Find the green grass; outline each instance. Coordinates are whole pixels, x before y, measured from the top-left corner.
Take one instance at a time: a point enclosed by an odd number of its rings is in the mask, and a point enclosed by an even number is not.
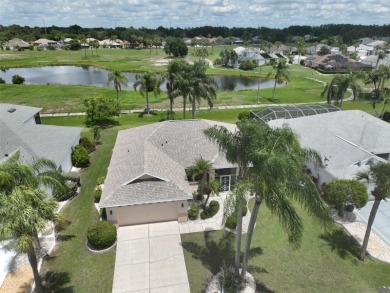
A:
[[[366,262],[361,262],[357,259],[358,247],[343,230],[336,227],[326,232],[322,230],[318,223],[309,217],[304,211],[300,210],[300,214],[304,219],[305,230],[302,245],[298,250],[288,244],[287,236],[278,223],[277,217],[271,215],[268,209],[264,205],[260,210],[252,241],[251,256],[249,264],[249,271],[255,278],[257,286],[257,292],[376,292],[376,288],[380,286],[389,285],[390,265],[367,258]],[[200,292],[210,276],[218,272],[221,266],[233,264],[235,239],[233,234],[223,231],[186,234],[181,235],[183,248],[189,280],[191,292]]]

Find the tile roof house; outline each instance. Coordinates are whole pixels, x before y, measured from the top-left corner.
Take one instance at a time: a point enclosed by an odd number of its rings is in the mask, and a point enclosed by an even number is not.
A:
[[[59,44],[56,41],[50,40],[44,38],[40,38],[42,39],[39,39],[33,42],[33,45],[36,46],[44,48],[46,48],[50,45],[51,46],[56,46]]]
[[[324,114],[288,119],[284,119],[272,120],[267,123],[272,127],[280,127],[284,124],[288,124],[299,137],[300,142],[303,147],[315,149],[321,154],[324,161],[324,168],[315,169],[312,165],[311,167],[312,175],[318,179],[319,185],[336,178],[345,179],[353,179],[358,171],[367,169],[370,162],[375,163],[379,161],[390,161],[390,124],[378,118],[359,110],[352,110],[348,111],[338,111]]]
[[[19,47],[25,49],[29,49],[29,43],[28,43],[21,39],[17,38],[14,38],[3,44],[3,48],[9,47],[11,50],[17,47]]]
[[[184,120],[182,121],[167,121],[119,131],[109,167],[99,206],[106,209],[107,219],[119,225],[126,225],[175,220],[186,221],[187,217],[188,200],[193,198],[193,191],[186,175],[186,168],[194,164],[195,160],[201,157],[212,162],[215,172],[215,178],[220,180],[225,191],[229,191],[236,178],[236,166],[227,162],[217,145],[208,139],[202,131],[215,125],[222,125],[234,132],[235,125],[203,120]]]
[[[347,71],[349,66],[353,70],[366,70],[371,68],[366,65],[347,57],[340,55],[333,55],[329,54],[322,56],[313,56],[309,57],[304,60],[304,65],[312,68],[327,71],[332,71],[343,72]]]
[[[45,125],[39,124],[41,123],[39,114],[40,108],[28,107],[26,106],[0,103],[0,163],[19,151],[22,162],[27,164],[37,158],[43,157],[52,160],[57,166],[59,171],[68,172],[72,166],[71,157],[72,149],[79,143],[81,128]]]

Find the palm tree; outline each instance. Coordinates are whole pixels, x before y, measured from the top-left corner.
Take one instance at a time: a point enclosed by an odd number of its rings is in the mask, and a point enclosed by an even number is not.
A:
[[[195,117],[196,106],[196,102],[200,103],[200,99],[202,98],[206,100],[211,110],[213,106],[213,101],[216,97],[216,82],[210,77],[206,74],[207,66],[204,61],[199,60],[195,61],[191,68],[193,73],[191,78],[192,78],[191,82],[194,86],[193,87],[194,89],[190,97],[192,104],[192,119],[196,118]]]
[[[117,69],[110,73],[109,73],[108,77],[108,81],[110,82],[113,81],[115,89],[116,89],[117,107],[119,104],[119,91],[121,91],[121,85],[127,85],[128,81],[128,80],[127,76],[123,74],[120,70]]]
[[[365,171],[358,172],[357,177],[358,180],[361,180],[375,184],[375,189],[371,192],[375,199],[370,213],[364,238],[359,259],[363,261],[365,257],[367,247],[370,235],[371,230],[377,211],[382,200],[386,200],[386,198],[390,198],[390,163],[386,162],[378,162],[380,163],[370,165],[369,170]]]
[[[206,194],[206,199],[203,204],[204,209],[206,209],[209,198],[211,194],[217,194],[219,193],[221,189],[221,185],[219,181],[214,179],[212,180],[201,180],[199,183],[199,187],[204,191],[202,192]]]
[[[386,55],[385,52],[381,51],[378,52],[378,57],[375,68],[377,68],[380,60],[381,60],[385,59]]]
[[[194,182],[197,177],[202,177],[201,181],[205,182],[200,186],[200,188],[202,196],[202,204],[203,202],[204,190],[205,184],[208,180],[207,181],[207,176],[211,171],[213,167],[211,162],[200,157],[200,158],[195,160],[194,164],[189,167],[186,171],[187,175],[191,177]]]
[[[342,75],[337,75],[332,79],[331,83],[326,85],[321,95],[322,96],[327,95],[327,102],[329,106],[334,98],[336,106],[341,108],[342,106],[344,96],[349,87],[351,88],[353,95],[354,101],[359,95],[362,90],[358,82],[359,79],[363,78],[364,74],[350,71],[349,70],[348,74]]]
[[[54,221],[56,218],[55,210],[56,204],[53,200],[47,200],[45,194],[42,190],[32,188],[28,186],[16,186],[9,195],[0,192],[0,240],[9,239],[8,249],[14,249],[19,253],[27,253],[28,259],[33,271],[35,283],[35,292],[43,292],[43,288],[38,269],[35,251],[40,248],[36,238],[37,232],[41,231],[45,228],[47,221]]]
[[[20,152],[17,152],[6,161],[0,164],[0,190],[6,194],[11,193],[14,188],[20,186],[28,186],[32,188],[37,188],[41,186],[55,190],[62,191],[65,187],[64,178],[57,170],[56,164],[46,158],[40,158],[34,161],[29,165],[23,165],[20,161]]]
[[[149,101],[149,95],[148,97],[149,92],[153,92],[155,96],[159,95],[160,93],[160,86],[162,82],[162,78],[156,77],[158,76],[154,73],[148,71],[144,73],[140,73],[136,74],[136,81],[133,86],[135,91],[136,90],[138,89],[141,95],[146,97],[146,109],[145,109],[147,114],[150,114]]]
[[[170,103],[170,114],[174,113],[173,112],[173,105],[175,96],[173,94],[174,90],[175,78],[178,75],[182,74],[182,72],[187,70],[189,66],[187,62],[182,59],[175,59],[169,62],[165,76],[167,80],[167,91]]]
[[[268,125],[249,120],[244,120],[237,123],[237,131],[233,134],[229,134],[226,128],[220,127],[205,131],[212,138],[216,138],[219,145],[226,153],[226,157],[228,161],[236,159],[246,174],[248,181],[247,190],[255,194],[255,205],[250,220],[244,254],[242,269],[242,275],[245,276],[247,268],[251,242],[258,213],[263,200],[273,214],[277,215],[288,236],[289,242],[299,246],[302,237],[303,223],[292,202],[296,200],[313,215],[327,223],[332,220],[326,204],[321,198],[315,185],[308,174],[302,168],[308,160],[321,164],[321,157],[312,150],[301,148],[298,139],[291,129],[285,126],[281,128],[272,129]],[[236,148],[242,146],[243,149]],[[254,166],[249,169],[250,165]]]
[[[298,64],[300,64],[300,59],[303,49],[305,42],[304,38],[302,37],[298,37],[297,41],[296,41],[298,52]]]
[[[331,216],[328,207],[321,197],[315,184],[310,177],[305,171],[303,167],[309,161],[318,165],[322,164],[320,155],[312,150],[302,148],[296,136],[290,128],[286,126],[280,128],[272,129],[266,123],[259,125],[259,132],[263,133],[263,138],[262,143],[258,145],[252,161],[253,167],[250,173],[250,181],[253,186],[249,189],[254,192],[255,198],[255,203],[249,223],[243,261],[242,276],[245,276],[247,268],[252,237],[258,213],[262,203],[264,202],[273,214],[277,215],[280,222],[288,235],[289,242],[297,246],[301,243],[303,228],[303,223],[301,218],[294,206],[293,201],[297,201],[308,211],[310,215],[317,217],[323,224],[331,223]]]
[[[272,65],[275,70],[275,80],[272,97],[273,99],[277,83],[281,83],[284,81],[290,81],[289,76],[289,68],[284,59],[281,59],[276,65]]]
[[[237,211],[236,242],[235,265],[236,271],[238,275],[240,264],[241,247],[242,227],[242,199],[247,190],[248,183],[244,181],[249,178],[248,175],[249,167],[251,163],[252,152],[255,151],[260,144],[263,138],[261,133],[258,130],[258,125],[244,121],[237,122],[238,132],[232,133],[224,127],[213,127],[205,130],[205,133],[209,138],[217,143],[221,151],[225,153],[227,161],[238,166],[238,172],[237,181],[234,188],[233,194],[235,199]]]
[[[175,97],[182,96],[183,100],[183,119],[186,119],[186,115],[187,99],[193,95],[194,91],[194,81],[193,77],[192,70],[189,69],[177,75],[176,76],[174,80],[173,85],[174,91],[173,89],[172,96]]]

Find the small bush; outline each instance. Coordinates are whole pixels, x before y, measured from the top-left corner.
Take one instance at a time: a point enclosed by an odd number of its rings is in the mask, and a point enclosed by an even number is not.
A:
[[[0,78],[0,84],[5,84],[6,83],[4,79],[2,78]]]
[[[105,221],[101,221],[90,226],[87,232],[87,236],[88,242],[91,247],[95,249],[105,249],[111,246],[116,242],[117,236],[117,231],[115,227],[111,222]]]
[[[69,199],[76,195],[77,195],[77,187],[78,187],[76,182],[68,181],[65,184],[65,189],[63,189],[56,191],[53,192],[53,197],[57,199],[59,201],[64,201]]]
[[[44,49],[41,47],[37,47],[37,51],[42,51]]]
[[[95,189],[94,198],[94,202],[97,203],[100,201],[101,195],[102,194],[102,190],[100,186],[99,186]]]
[[[80,138],[79,144],[82,146],[90,153],[96,150],[96,143],[92,138],[85,136],[84,136]]]
[[[188,215],[189,219],[193,220],[197,219],[197,218],[199,214],[200,209],[198,204],[197,203],[193,203],[190,205],[190,209],[188,211]]]
[[[101,208],[100,211],[100,215],[102,219],[106,220],[107,218],[106,209],[105,208]]]
[[[238,116],[239,121],[240,120],[249,119],[250,117],[250,111],[245,110],[245,111],[240,112]]]
[[[78,186],[81,186],[81,177],[79,173],[77,172],[67,172],[69,173],[64,173],[63,176],[65,179],[73,182],[77,183]]]
[[[25,78],[21,77],[23,76],[18,75],[14,75],[13,77],[12,75],[12,83],[15,84],[23,84],[25,82]]]
[[[234,212],[226,218],[225,227],[233,230],[236,229],[237,223],[237,214],[238,213]]]
[[[231,266],[227,267],[222,268],[221,273],[218,279],[220,284],[223,289],[223,292],[228,293],[233,293],[240,292],[244,287],[245,281],[243,277],[241,277],[241,275],[236,273],[235,268]]]
[[[30,45],[29,48],[30,51],[33,51],[34,50],[34,46],[32,45]]]
[[[55,50],[56,48],[52,45],[48,45],[47,49],[50,50]]]
[[[215,201],[211,201],[209,205],[209,208],[203,211],[202,211],[200,215],[201,219],[205,219],[213,217],[219,210],[220,206],[219,202]]]
[[[76,167],[87,167],[89,164],[90,157],[87,150],[82,146],[81,145],[77,145],[74,150],[72,154],[72,164]]]
[[[9,51],[10,49],[10,47],[8,46],[6,46],[6,51]]]
[[[213,65],[222,65],[222,62],[220,58],[216,58],[213,62]]]
[[[104,184],[105,178],[103,175],[101,178],[100,176],[97,180],[97,185],[99,185]]]
[[[242,70],[251,70],[256,68],[257,66],[256,62],[253,60],[248,59],[243,62],[241,62],[239,68]]]

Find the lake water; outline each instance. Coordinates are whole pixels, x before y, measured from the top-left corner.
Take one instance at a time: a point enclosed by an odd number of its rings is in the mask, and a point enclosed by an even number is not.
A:
[[[22,68],[13,68],[0,71],[0,77],[4,79],[8,85],[12,82],[12,75],[19,75],[25,78],[25,84],[48,84],[71,85],[81,85],[105,87],[112,87],[113,83],[107,81],[108,75],[111,71],[90,66],[80,67],[82,66],[48,66],[44,67]],[[218,91],[229,91],[252,90],[257,90],[258,86],[258,78],[239,76],[229,76],[215,75],[214,78],[218,86]],[[135,73],[124,72],[129,81],[127,86],[121,86],[124,88],[128,88],[133,89],[133,85],[136,81],[135,77]],[[261,88],[270,88],[274,86],[274,80],[261,79]],[[165,91],[167,86],[163,83],[161,90]],[[286,84],[277,84],[277,86],[282,86]]]

